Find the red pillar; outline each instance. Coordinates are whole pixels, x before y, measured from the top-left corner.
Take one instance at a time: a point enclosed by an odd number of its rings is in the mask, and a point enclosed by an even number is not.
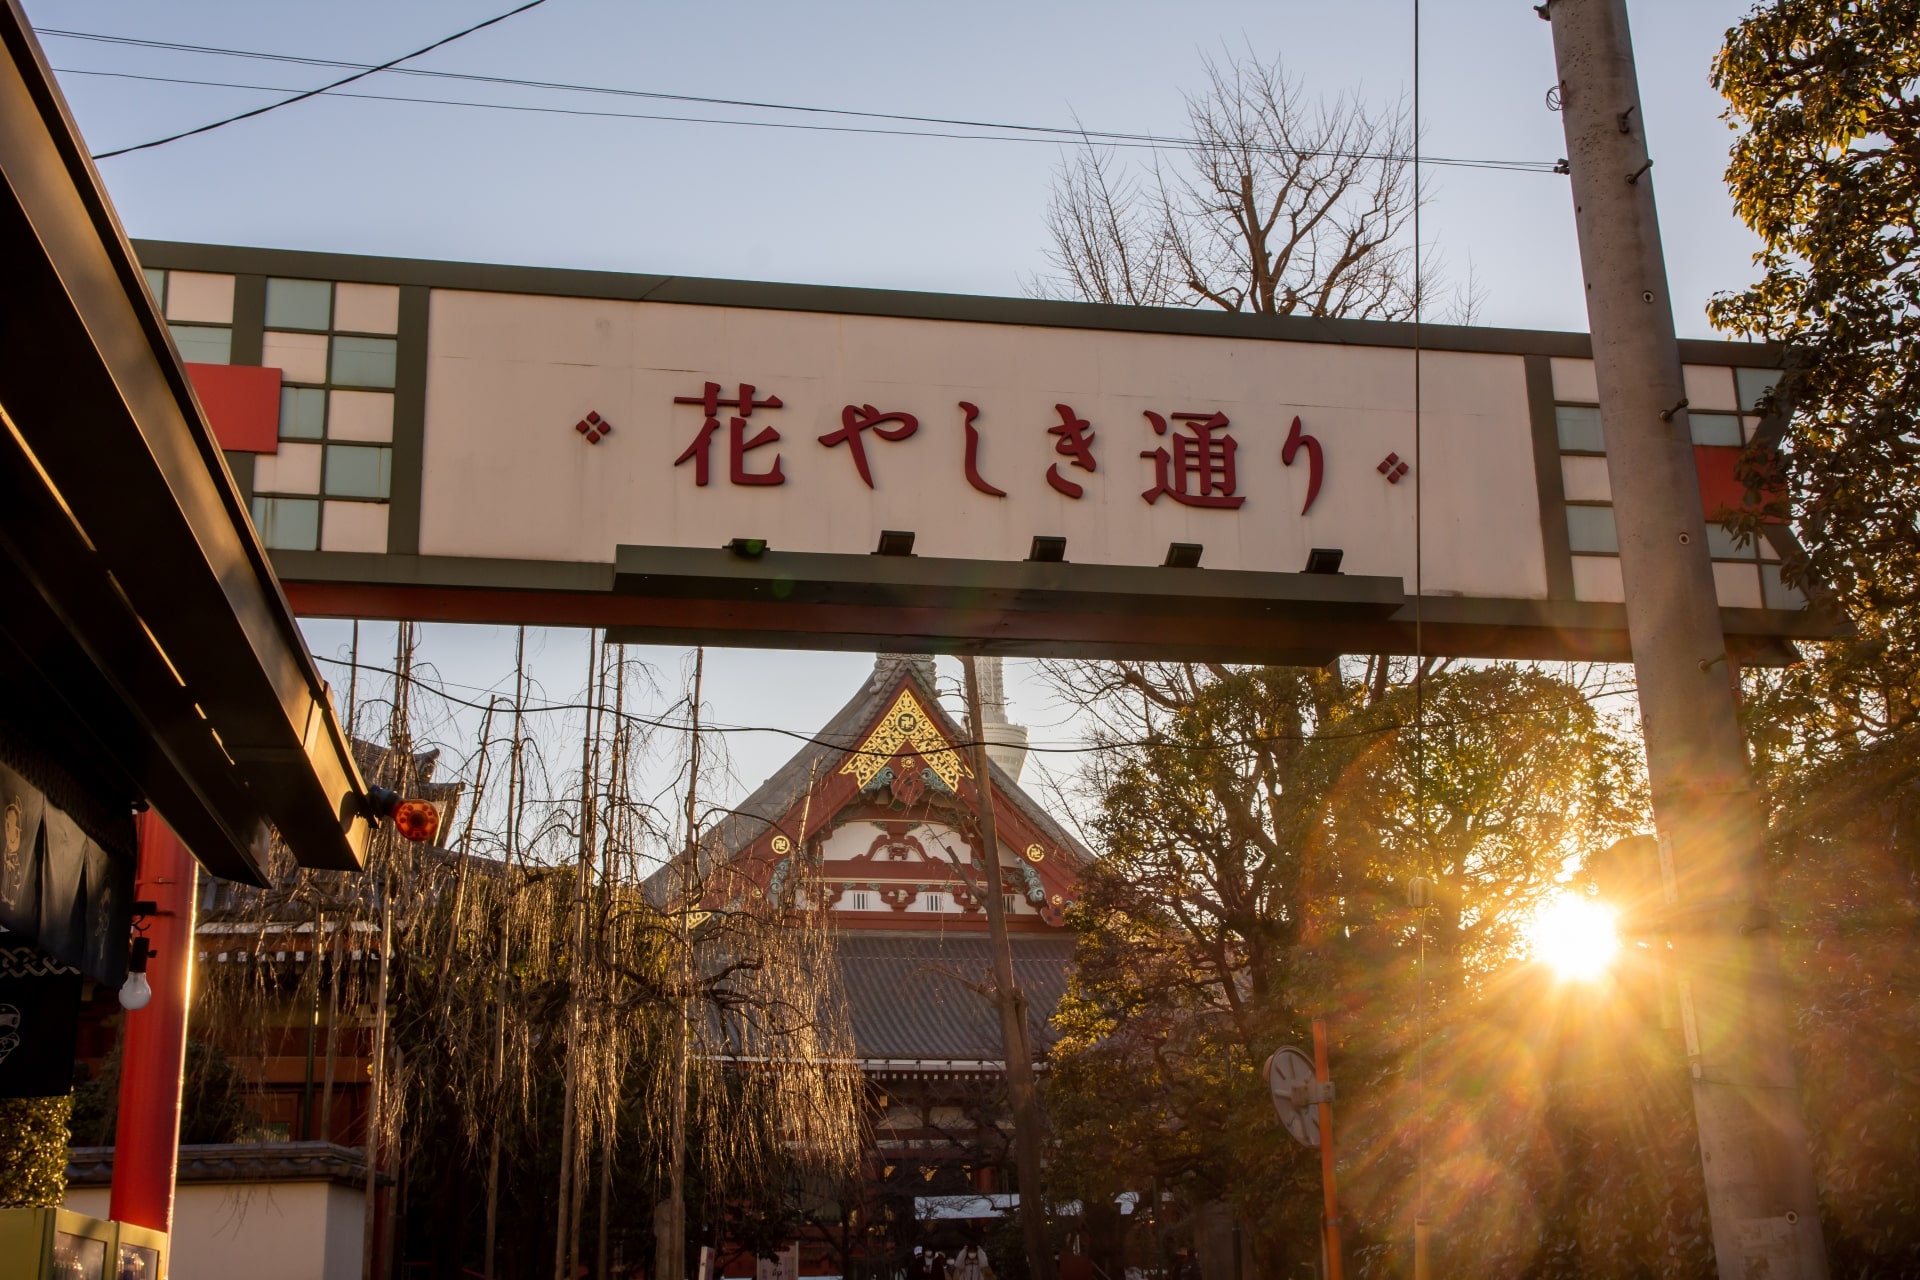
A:
[[[159,816],[150,810],[140,815],[136,898],[155,902],[158,914],[150,918],[147,936],[156,952],[147,969],[153,997],[144,1009],[125,1012],[110,1217],[163,1232],[171,1229],[193,946],[195,859]]]

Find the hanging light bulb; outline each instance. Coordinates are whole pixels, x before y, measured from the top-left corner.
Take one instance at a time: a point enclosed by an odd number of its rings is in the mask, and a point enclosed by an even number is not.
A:
[[[125,1010],[134,1011],[147,1007],[152,997],[152,989],[145,970],[152,951],[152,945],[146,936],[135,936],[128,964],[128,975],[119,993],[119,1000]]]
[[[136,1011],[145,1007],[150,1003],[152,996],[152,988],[145,973],[136,971],[129,974],[119,993],[119,1001],[124,1008],[130,1011]]]

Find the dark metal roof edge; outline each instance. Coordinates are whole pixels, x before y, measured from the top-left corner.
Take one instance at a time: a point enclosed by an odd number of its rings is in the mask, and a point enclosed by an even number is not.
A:
[[[1137,307],[1066,301],[531,266],[447,261],[138,239],[132,244],[143,265],[155,268],[319,278],[463,290],[1076,329],[1412,349],[1416,327],[1402,322],[1259,315],[1200,309]],[[1426,324],[1417,328],[1423,350],[1591,358],[1589,335],[1573,332]],[[1776,367],[1780,357],[1771,345],[1686,338],[1680,342],[1682,358],[1689,363]]]
[[[333,710],[328,686],[307,646],[265,548],[253,529],[250,512],[235,482],[173,344],[171,335],[149,290],[132,241],[121,222],[20,0],[7,0],[0,16],[0,40],[40,113],[47,136],[70,180],[116,277],[134,303],[133,310],[198,454],[204,459],[218,498],[233,524],[254,585],[260,591],[285,655],[296,665],[322,724],[289,725],[290,732],[306,740],[308,755],[328,751],[331,765],[341,766],[347,789],[363,800],[365,792]],[[261,806],[272,818],[275,805],[270,800]],[[267,637],[250,635],[256,645]]]

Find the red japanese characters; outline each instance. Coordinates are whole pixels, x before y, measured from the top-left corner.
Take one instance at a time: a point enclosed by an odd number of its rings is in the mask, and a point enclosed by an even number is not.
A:
[[[877,438],[895,442],[907,439],[917,432],[919,422],[914,415],[903,412],[880,413],[873,405],[847,405],[842,412],[842,426],[837,430],[817,437],[820,444],[831,447],[846,443],[862,480],[870,490],[874,485],[863,437],[865,431],[872,430]],[[883,426],[888,423],[896,424],[891,427]]]
[[[749,472],[746,466],[746,453],[780,440],[779,431],[768,425],[750,439],[746,437],[747,419],[758,408],[778,409],[784,407],[777,395],[756,401],[754,385],[741,383],[733,400],[721,400],[721,384],[706,382],[702,397],[675,397],[675,404],[701,405],[706,416],[700,432],[675,461],[676,467],[692,459],[695,464],[695,484],[703,487],[709,484],[711,443],[719,428],[718,411],[723,407],[736,409],[738,414],[729,419],[729,476],[732,483],[738,485],[769,486],[785,484],[779,455],[775,455],[770,469],[764,472]]]
[[[1140,450],[1138,457],[1152,464],[1151,484],[1140,495],[1149,506],[1164,499],[1192,508],[1237,510],[1248,500],[1240,491],[1239,442],[1231,433],[1232,424],[1224,411],[1142,412],[1157,447]],[[702,427],[673,464],[693,462],[695,486],[710,485],[713,442],[721,429],[721,410],[735,411],[726,418],[729,480],[735,485],[779,486],[787,480],[778,451],[756,469],[749,468],[748,455],[782,440],[776,427],[748,421],[756,411],[785,408],[778,395],[757,398],[754,384],[740,384],[732,398],[723,399],[720,383],[706,382],[701,395],[675,397],[674,404],[698,406],[704,414]],[[846,404],[840,412],[840,427],[817,436],[820,447],[846,451],[861,482],[869,489],[877,488],[871,442],[902,443],[920,434],[920,417],[901,408],[883,412],[872,404]],[[1099,472],[1093,423],[1066,403],[1053,406],[1059,421],[1044,428],[1060,461],[1048,465],[1044,479],[1054,491],[1074,501],[1085,497],[1085,483],[1062,472],[1064,466],[1093,476]],[[1323,485],[1325,460],[1320,440],[1302,431],[1301,418],[1295,416],[1280,451],[1280,463],[1290,468],[1303,453],[1307,464],[1307,489],[1302,515],[1312,508]],[[960,400],[964,441],[961,470],[973,490],[998,499],[1008,492],[986,479],[981,466],[980,406]]]
[[[1191,424],[1187,433],[1174,435],[1171,450],[1165,447],[1142,452],[1140,456],[1155,462],[1155,484],[1141,495],[1151,505],[1163,495],[1187,506],[1238,509],[1246,499],[1237,493],[1236,442],[1231,436],[1213,434],[1226,431],[1230,424],[1224,413],[1209,414],[1175,413],[1172,419]],[[1157,436],[1165,436],[1170,428],[1166,417],[1148,410],[1144,416],[1150,421]]]
[[[1306,452],[1308,461],[1308,491],[1302,510],[1303,515],[1310,509],[1319,493],[1323,477],[1324,458],[1320,443],[1314,436],[1302,434],[1301,419],[1295,416],[1281,454],[1282,464],[1291,468],[1297,455],[1303,448]]]
[[[1061,419],[1061,424],[1048,428],[1049,433],[1058,437],[1054,451],[1070,460],[1070,465],[1090,473],[1098,469],[1092,451],[1092,444],[1095,434],[1088,421],[1077,417],[1070,406],[1058,403],[1055,408]],[[1053,488],[1071,498],[1081,498],[1084,492],[1083,485],[1060,476],[1058,463],[1050,465],[1046,474],[1048,482]]]

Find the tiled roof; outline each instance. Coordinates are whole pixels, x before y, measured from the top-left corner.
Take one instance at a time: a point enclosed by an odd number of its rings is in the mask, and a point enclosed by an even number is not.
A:
[[[991,971],[987,938],[980,934],[913,933],[864,929],[843,931],[836,936],[835,946],[858,1055],[865,1060],[888,1059],[998,1062],[1005,1059],[997,1012],[986,997],[965,984],[987,985]],[[1010,939],[1016,980],[1028,999],[1030,1040],[1036,1054],[1042,1053],[1060,1038],[1049,1020],[1064,993],[1073,946],[1072,936],[1015,935]]]
[[[833,774],[850,750],[857,748],[889,705],[903,674],[949,741],[966,742],[969,737],[940,704],[937,693],[912,661],[893,655],[882,655],[856,694],[808,742],[722,821],[702,847],[704,856],[717,858],[720,864],[742,852],[773,823],[799,804],[811,785]],[[1084,846],[996,764],[989,763],[994,789],[1079,865],[1090,858]],[[656,893],[664,891],[664,868],[649,879],[649,888]]]

